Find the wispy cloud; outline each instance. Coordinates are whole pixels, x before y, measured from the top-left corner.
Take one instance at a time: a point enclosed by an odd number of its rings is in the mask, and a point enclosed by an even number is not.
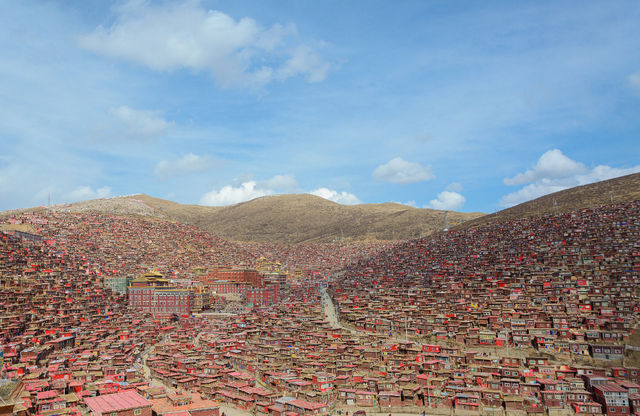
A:
[[[192,153],[189,153],[173,161],[161,160],[156,166],[154,171],[155,175],[163,179],[171,178],[185,175],[191,173],[200,172],[204,172],[211,169],[215,166],[213,159],[207,155],[200,156]]]
[[[152,138],[164,134],[167,129],[174,123],[168,122],[161,117],[156,112],[145,110],[139,110],[126,106],[120,106],[109,109],[109,113],[116,121],[120,123],[126,136],[134,138]]]
[[[249,87],[265,85],[275,79],[283,80],[303,74],[309,82],[323,82],[332,66],[309,45],[301,44],[295,45],[297,30],[295,26],[276,24],[269,28],[264,28],[254,19],[247,17],[237,20],[220,11],[203,9],[197,1],[187,1],[157,5],[136,1],[132,1],[117,9],[117,20],[109,27],[98,27],[94,31],[79,38],[79,45],[85,49],[107,57],[125,60],[159,71],[186,69],[209,72],[221,87]]]
[[[85,185],[94,192],[108,184],[116,195],[140,192],[166,196],[173,191],[178,202],[196,203],[206,191],[220,191],[226,184],[234,190],[254,178],[231,181],[249,169],[260,174],[252,188],[255,194],[325,189],[328,198],[351,194],[366,202],[415,201],[416,206],[447,202],[438,192],[454,192],[466,196],[465,209],[492,211],[503,196],[511,204],[580,182],[576,177],[612,175],[606,170],[625,170],[638,164],[638,111],[640,88],[638,5],[632,1],[598,2],[510,2],[433,9],[427,2],[411,2],[402,7],[383,2],[364,21],[358,2],[330,6],[308,1],[296,8],[253,0],[232,3],[190,0],[125,0],[114,2],[4,1],[0,19],[0,206],[8,208],[44,203],[50,192],[55,203]],[[583,149],[570,180],[536,168],[536,161],[547,149]],[[210,175],[206,161],[180,161],[189,152],[198,157],[212,156],[214,171],[221,157],[225,167]],[[466,191],[441,188],[452,179],[475,185]],[[157,180],[189,174],[188,181]],[[420,15],[421,25],[403,24]],[[267,182],[285,168],[288,175]]]
[[[282,80],[299,75],[305,75],[308,82],[313,83],[324,81],[332,67],[332,65],[321,57],[308,46],[299,46],[293,50],[290,58],[277,70],[277,77]]]
[[[406,161],[400,157],[396,157],[385,164],[379,166],[373,171],[373,176],[377,181],[394,183],[399,184],[407,184],[425,181],[435,178],[430,167],[425,167],[418,163]]]
[[[295,189],[299,186],[297,180],[293,174],[287,174],[285,175],[276,175],[266,181],[262,184],[265,188],[275,190],[291,190]]]
[[[112,192],[111,187],[107,186],[102,187],[97,189],[84,185],[86,186],[81,186],[75,189],[66,195],[65,202],[72,202],[88,200],[92,199],[107,198],[112,196]]]

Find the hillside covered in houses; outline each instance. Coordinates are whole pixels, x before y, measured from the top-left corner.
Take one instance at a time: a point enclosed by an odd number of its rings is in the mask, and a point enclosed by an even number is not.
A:
[[[6,217],[0,246],[3,398],[5,413],[23,416],[128,411],[129,407],[157,414],[187,412],[196,416],[222,414],[224,410],[266,415],[319,415],[353,411],[441,414],[630,414],[640,410],[640,355],[636,328],[639,309],[640,249],[640,205],[639,201],[580,209],[560,214],[499,221],[395,243],[274,244],[230,242],[189,225],[159,219],[89,213],[23,212]]]

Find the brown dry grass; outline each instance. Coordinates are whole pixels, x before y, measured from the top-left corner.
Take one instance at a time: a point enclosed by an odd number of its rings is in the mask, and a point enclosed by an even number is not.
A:
[[[194,205],[183,205],[150,197],[146,195],[137,195],[130,197],[138,199],[167,217],[182,222],[191,223],[226,239],[248,241],[296,243],[307,242],[328,242],[344,238],[348,241],[377,240],[394,240],[420,237],[431,233],[444,227],[445,219],[445,211],[419,209],[394,203],[349,205],[341,205],[316,196],[305,194],[271,196],[259,198],[247,202],[225,207],[206,207]],[[480,213],[465,213],[449,212],[450,226],[484,215]]]

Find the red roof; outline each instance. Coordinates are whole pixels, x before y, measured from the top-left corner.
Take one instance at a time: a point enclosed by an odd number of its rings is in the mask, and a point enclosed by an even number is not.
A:
[[[627,390],[616,384],[610,383],[606,384],[594,386],[594,388],[602,391],[603,392],[619,392],[624,393],[622,392],[627,392]]]
[[[286,403],[296,407],[301,408],[307,410],[314,410],[322,408],[327,406],[325,404],[315,403],[309,402],[304,400],[296,399],[297,400],[292,400]]]
[[[121,392],[112,394],[108,394],[95,397],[89,397],[85,398],[86,405],[94,412],[100,414],[113,412],[149,406],[152,406],[152,403],[145,399],[133,390],[128,390]]]
[[[58,395],[57,391],[53,390],[49,390],[49,391],[38,392],[37,395],[37,399],[40,400],[44,400],[54,398],[58,396]]]

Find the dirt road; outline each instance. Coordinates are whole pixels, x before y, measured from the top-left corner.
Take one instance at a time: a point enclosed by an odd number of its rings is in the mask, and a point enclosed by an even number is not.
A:
[[[320,292],[323,309],[326,318],[330,324],[334,328],[340,328],[342,327],[338,321],[335,306],[331,298],[328,294],[325,286],[320,286]]]

